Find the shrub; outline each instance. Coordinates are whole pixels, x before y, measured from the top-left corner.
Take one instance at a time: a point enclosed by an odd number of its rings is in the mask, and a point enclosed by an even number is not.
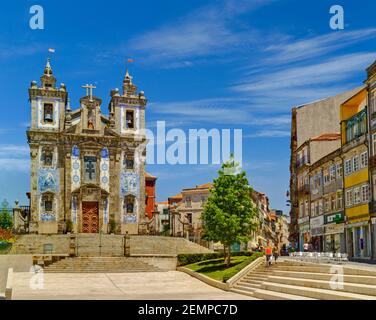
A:
[[[112,233],[116,233],[117,224],[116,223],[114,219],[110,219],[109,224],[109,233],[112,234]]]
[[[12,242],[13,238],[13,235],[11,230],[1,229],[0,227],[0,241],[5,242]]]
[[[188,254],[179,254],[177,258],[178,258],[178,266],[182,266],[203,261],[208,260],[223,258],[224,258],[224,255],[223,250],[222,252],[208,253]],[[254,253],[250,252],[236,252],[231,255],[233,256],[250,256]]]

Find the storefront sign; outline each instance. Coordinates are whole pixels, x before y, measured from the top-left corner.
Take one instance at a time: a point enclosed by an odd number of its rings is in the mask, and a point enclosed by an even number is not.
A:
[[[344,231],[344,224],[333,224],[329,225],[326,225],[325,228],[325,234],[330,235],[328,234],[332,234],[343,233]]]
[[[311,228],[311,232],[310,230],[312,236],[316,236],[323,235],[324,233],[324,227],[318,227],[316,228]]]
[[[309,222],[309,216],[305,216],[307,217],[299,218],[298,220],[298,224],[303,224]]]
[[[358,227],[366,225],[368,225],[369,221],[368,223],[368,219],[367,221],[357,222],[358,223],[349,224],[345,227],[349,228]]]
[[[324,216],[317,216],[319,217],[311,218],[310,223],[310,225],[311,229],[321,227],[324,223]]]
[[[325,224],[336,223],[342,223],[344,220],[344,214],[343,212],[339,212],[337,213],[331,214],[324,217],[324,222]]]
[[[299,232],[303,233],[306,232],[310,231],[310,226],[308,222],[307,224],[299,225]]]

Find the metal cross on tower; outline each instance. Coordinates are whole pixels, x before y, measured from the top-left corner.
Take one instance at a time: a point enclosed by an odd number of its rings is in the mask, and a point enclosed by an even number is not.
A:
[[[93,101],[92,96],[93,92],[93,88],[94,89],[97,87],[91,84],[89,84],[91,85],[87,84],[84,86],[81,87],[86,89],[86,96],[90,96],[90,101]]]

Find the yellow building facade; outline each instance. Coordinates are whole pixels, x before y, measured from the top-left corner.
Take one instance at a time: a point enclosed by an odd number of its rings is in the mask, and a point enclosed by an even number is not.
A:
[[[367,105],[367,88],[363,87],[353,96],[341,105],[340,109],[341,123],[341,138],[344,180],[345,214],[346,218],[347,250],[350,256],[357,258],[371,258],[371,243],[370,212],[369,207],[370,197],[368,144]]]

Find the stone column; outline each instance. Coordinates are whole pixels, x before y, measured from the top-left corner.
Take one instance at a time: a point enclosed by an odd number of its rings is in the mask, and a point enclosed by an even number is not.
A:
[[[15,208],[13,208],[13,231],[16,233],[20,233],[25,226],[23,219],[21,217],[21,208],[19,207],[19,203],[17,199],[15,202]]]

